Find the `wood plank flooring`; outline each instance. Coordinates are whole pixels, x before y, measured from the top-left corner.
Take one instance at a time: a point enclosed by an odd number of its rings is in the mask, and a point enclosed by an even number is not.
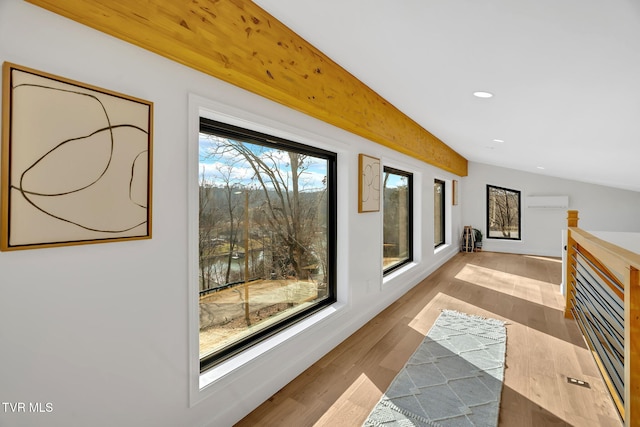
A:
[[[239,422],[236,426],[360,426],[393,379],[423,339],[442,309],[452,309],[467,313],[501,319],[507,321],[507,345],[505,375],[498,426],[536,427],[545,426],[597,426],[610,427],[622,425],[594,361],[586,346],[574,321],[563,319],[564,300],[560,293],[561,263],[559,259],[485,252],[459,254],[372,320]],[[569,384],[566,377],[582,379],[590,384],[590,389]]]

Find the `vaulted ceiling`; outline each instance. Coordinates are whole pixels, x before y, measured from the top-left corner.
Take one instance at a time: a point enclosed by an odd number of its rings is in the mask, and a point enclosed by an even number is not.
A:
[[[258,4],[437,137],[469,160],[531,172],[640,191],[640,0],[634,0],[322,0],[253,0]],[[478,98],[473,95],[477,90],[493,93],[492,98]]]

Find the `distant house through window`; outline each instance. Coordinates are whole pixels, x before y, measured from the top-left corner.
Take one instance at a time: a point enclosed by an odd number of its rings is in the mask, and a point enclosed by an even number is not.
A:
[[[336,154],[291,141],[201,118],[199,138],[199,266],[198,277],[199,299],[199,350],[201,372],[336,301]]]
[[[446,218],[445,209],[445,182],[441,180],[435,179],[434,182],[434,247],[436,248],[444,244],[445,244],[445,216]]]
[[[499,187],[487,184],[487,238],[494,239],[521,240],[521,191]]]
[[[412,192],[413,180],[413,174],[385,166],[383,172],[383,273],[386,274],[412,261],[413,257],[413,196]]]

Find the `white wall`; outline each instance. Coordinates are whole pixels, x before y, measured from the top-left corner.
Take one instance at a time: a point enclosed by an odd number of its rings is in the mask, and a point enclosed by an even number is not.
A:
[[[0,252],[0,403],[50,403],[51,413],[11,413],[10,407],[0,404],[0,425],[4,427],[25,426],[224,426],[233,424],[457,252],[461,206],[451,207],[448,215],[454,231],[454,244],[433,254],[433,178],[454,179],[452,175],[318,121],[19,0],[0,0],[0,61],[8,61],[154,102],[153,239],[149,240],[9,252]],[[187,143],[189,139],[188,100],[190,93],[318,135],[324,145],[339,153],[339,285],[343,310],[288,340],[254,361],[238,368],[210,387],[205,399],[189,407],[189,327],[187,190],[188,186]],[[385,163],[415,172],[418,190],[416,217],[420,222],[416,228],[417,264],[382,283],[380,269],[381,243],[381,213],[357,214],[357,154],[361,152],[380,157]]]
[[[586,230],[621,231],[640,232],[640,192],[635,192],[519,171],[469,161],[469,174],[464,179],[463,197],[464,201],[464,210],[462,218],[464,225],[471,225],[481,230],[484,235],[484,250],[538,255],[561,256],[562,244],[560,231],[567,228],[567,209],[579,210],[579,226]],[[521,221],[522,241],[510,241],[486,238],[486,188],[487,184],[521,191],[522,215]],[[569,196],[569,207],[565,209],[531,208],[526,207],[527,196]]]
[[[595,236],[608,242],[616,245],[622,248],[640,255],[640,233],[622,232],[599,231],[595,231],[589,230],[589,232]]]

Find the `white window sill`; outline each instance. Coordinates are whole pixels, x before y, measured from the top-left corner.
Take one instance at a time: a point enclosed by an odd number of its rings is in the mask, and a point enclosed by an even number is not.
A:
[[[444,244],[443,244],[434,249],[434,254],[436,254],[436,255],[448,249],[451,245],[446,243]]]
[[[406,273],[415,267],[418,264],[414,261],[413,261],[402,267],[396,270],[395,270],[388,274],[383,277],[383,286],[392,281],[398,277]]]
[[[339,313],[347,304],[337,302],[326,308],[295,324],[267,339],[255,345],[226,361],[219,364],[204,372],[199,374],[198,381],[198,389],[191,401],[192,406],[212,394],[216,391],[212,385],[273,350],[287,341],[320,323],[326,319]]]
[[[510,244],[514,243],[521,244],[523,243],[523,239],[510,239],[490,238],[485,238],[487,239],[483,241],[486,243],[495,244]]]

